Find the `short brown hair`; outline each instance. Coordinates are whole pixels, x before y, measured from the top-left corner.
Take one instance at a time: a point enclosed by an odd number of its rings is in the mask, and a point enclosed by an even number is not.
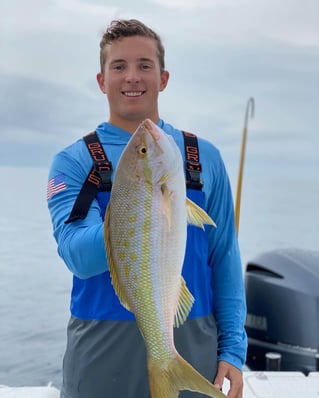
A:
[[[158,34],[141,22],[135,19],[130,19],[128,20],[114,20],[110,23],[102,37],[100,44],[100,65],[102,74],[104,71],[104,66],[106,58],[105,50],[105,46],[113,42],[121,39],[125,37],[134,36],[140,36],[150,38],[155,40],[157,44],[157,50],[158,56],[161,72],[163,72],[165,68],[165,63],[164,59],[165,55],[165,51],[161,39]]]

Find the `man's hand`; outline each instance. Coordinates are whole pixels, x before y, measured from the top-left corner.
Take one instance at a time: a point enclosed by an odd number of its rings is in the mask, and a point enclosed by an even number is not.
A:
[[[227,395],[228,398],[243,398],[243,377],[242,373],[239,369],[228,363],[224,361],[220,361],[218,364],[218,369],[216,377],[214,381],[214,385],[218,388],[221,389],[223,385],[224,380],[225,376],[230,382],[230,389]]]

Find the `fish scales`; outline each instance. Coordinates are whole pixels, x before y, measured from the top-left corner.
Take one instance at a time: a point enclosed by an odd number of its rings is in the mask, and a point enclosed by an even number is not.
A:
[[[168,231],[163,228],[156,228],[166,219],[165,215],[159,214],[158,209],[160,205],[154,197],[152,185],[148,185],[146,191],[132,181],[132,183],[122,184],[114,199],[117,205],[111,206],[116,218],[110,229],[110,233],[113,243],[117,248],[122,247],[123,249],[114,252],[116,262],[124,264],[123,268],[118,269],[118,273],[125,273],[120,278],[127,286],[128,306],[134,313],[139,312],[139,317],[144,321],[143,334],[147,338],[148,333],[152,334],[154,329],[153,324],[162,314],[162,322],[167,322],[172,316],[164,318],[165,313],[160,313],[162,307],[169,305],[172,300],[168,292],[178,291],[173,275],[168,272],[163,272],[161,267],[151,267],[152,264],[156,264],[168,266],[168,259],[173,257],[174,244],[170,250],[167,244],[167,239],[173,240],[173,234],[174,230]],[[127,203],[129,197],[134,206]],[[154,319],[150,319],[149,314],[154,314]],[[150,346],[150,350],[158,348]],[[157,339],[162,342],[164,338]],[[151,246],[156,249],[151,251]],[[164,304],[165,299],[169,304]],[[158,239],[158,233],[162,235]],[[150,300],[153,296],[156,300]],[[160,352],[165,353],[162,349]]]
[[[214,224],[207,214],[186,198],[186,192],[182,158],[179,150],[172,138],[167,135],[148,119],[143,122],[132,136],[121,156],[113,182],[110,201],[105,214],[105,244],[113,286],[123,306],[134,313],[139,328],[146,344],[150,388],[152,398],[177,398],[180,391],[186,389],[203,393],[209,396],[220,398],[225,396],[186,362],[177,352],[174,343],[173,331],[174,323],[178,326],[185,321],[194,301],[181,275],[186,243],[187,221],[203,227],[204,223]]]

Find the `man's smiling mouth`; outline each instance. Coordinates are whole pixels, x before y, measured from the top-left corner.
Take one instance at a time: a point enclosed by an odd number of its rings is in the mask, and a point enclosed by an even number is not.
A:
[[[144,91],[127,91],[123,92],[124,95],[128,97],[138,97],[144,94],[146,92]]]

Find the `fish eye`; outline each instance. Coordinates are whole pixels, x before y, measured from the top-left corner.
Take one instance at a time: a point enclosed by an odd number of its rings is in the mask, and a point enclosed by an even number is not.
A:
[[[145,145],[141,145],[138,149],[138,153],[143,156],[147,153],[147,147]]]

